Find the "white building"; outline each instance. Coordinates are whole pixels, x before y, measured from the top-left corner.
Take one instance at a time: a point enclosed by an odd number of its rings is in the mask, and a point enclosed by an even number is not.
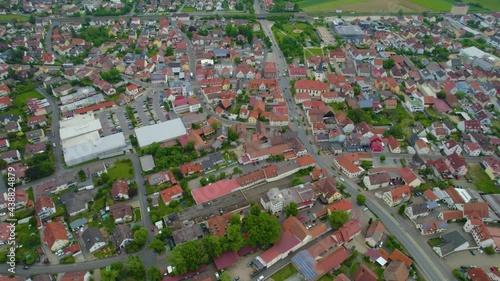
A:
[[[163,142],[175,139],[186,134],[187,132],[185,127],[181,119],[177,118],[160,123],[135,129],[135,133],[140,147],[144,147],[156,142],[160,143]]]
[[[126,142],[123,133],[119,133],[101,138],[86,141],[86,142],[71,146],[63,145],[64,158],[66,165],[71,166],[97,158],[102,159],[123,154],[129,147]]]
[[[263,207],[267,210],[272,212],[274,214],[281,212],[282,212],[285,204],[285,200],[282,194],[279,190],[278,188],[271,188],[261,199],[261,203]]]

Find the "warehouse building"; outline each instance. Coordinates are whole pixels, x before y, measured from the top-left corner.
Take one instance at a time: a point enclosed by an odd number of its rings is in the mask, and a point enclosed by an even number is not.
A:
[[[135,129],[135,133],[140,147],[144,147],[156,142],[159,143],[172,140],[176,138],[187,134],[186,129],[181,119],[177,118],[160,123],[139,128]]]
[[[365,36],[365,32],[357,25],[339,25],[335,26],[332,22],[331,27],[333,34],[337,34],[344,40],[348,42],[358,43],[359,42],[363,40]]]
[[[101,138],[99,132],[102,128],[101,124],[99,119],[95,118],[93,114],[86,114],[82,115],[77,115],[70,119],[60,121],[60,135],[63,152],[66,165],[71,166],[97,158],[101,159],[123,154],[129,147],[126,142],[123,133],[115,134]]]

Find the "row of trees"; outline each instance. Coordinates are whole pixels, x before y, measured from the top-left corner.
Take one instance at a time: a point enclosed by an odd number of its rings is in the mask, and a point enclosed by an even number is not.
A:
[[[201,265],[208,263],[210,258],[220,257],[221,254],[228,251],[236,251],[246,245],[265,247],[278,241],[282,230],[276,217],[260,210],[259,206],[253,205],[249,214],[242,219],[238,213],[233,213],[230,219],[230,223],[226,230],[227,235],[222,237],[212,236],[205,237],[200,241],[190,241],[181,245],[176,246],[172,252],[172,264],[175,268],[175,274],[179,275],[191,271],[197,271]]]
[[[142,262],[138,256],[134,255],[128,257],[125,263],[117,262],[113,263],[109,266],[105,268],[101,269],[100,273],[102,281],[112,281],[123,280],[132,278],[134,280],[143,281],[147,280],[152,281],[159,281],[163,278],[161,270],[154,266],[152,266],[147,270]]]

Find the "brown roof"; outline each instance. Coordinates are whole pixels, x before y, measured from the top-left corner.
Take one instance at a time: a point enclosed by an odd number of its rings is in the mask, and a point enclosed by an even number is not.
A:
[[[390,257],[390,258],[393,262],[396,261],[400,261],[404,263],[407,267],[410,267],[412,264],[414,262],[400,251],[401,250],[395,249],[392,253]]]
[[[443,215],[443,220],[453,220],[460,219],[464,217],[463,212],[464,211],[458,210],[445,210],[440,213]]]
[[[488,203],[484,202],[475,202],[471,203],[465,203],[463,206],[464,217],[475,212],[482,218],[486,218],[489,217],[488,207]]]
[[[408,278],[409,274],[409,272],[407,268],[403,262],[398,261],[394,261],[389,264],[389,265],[385,270],[383,274],[385,280],[390,281],[404,281]]]
[[[59,240],[69,240],[68,237],[68,233],[64,225],[60,222],[48,222],[43,231],[44,235],[44,239],[48,246],[51,248],[56,241]]]
[[[67,272],[62,276],[61,281],[83,281],[85,280],[85,276],[88,272],[89,271],[82,270],[80,271]]]
[[[303,241],[309,234],[309,232],[301,222],[296,217],[292,216],[290,216],[284,221],[282,226],[283,230],[284,231],[288,231],[301,241]]]
[[[122,179],[118,179],[113,183],[112,187],[111,192],[113,198],[115,198],[119,197],[120,194],[128,195],[128,185],[127,181],[121,180]]]
[[[208,227],[211,233],[216,236],[221,237],[225,235],[226,233],[226,228],[228,224],[229,220],[224,216],[215,216],[207,221]]]
[[[380,255],[380,256],[386,260],[389,260],[390,256],[387,251],[386,251],[382,248],[378,248],[377,251]]]
[[[490,280],[490,279],[487,274],[483,268],[472,268],[467,271],[467,275],[468,275],[470,280],[475,281],[485,281]]]
[[[361,264],[358,269],[353,276],[353,280],[356,281],[376,281],[378,280],[378,276],[367,266],[363,264]]]
[[[110,212],[111,212],[113,217],[115,220],[120,218],[122,219],[127,216],[131,217],[133,215],[131,206],[122,203],[118,203],[111,206],[110,207]]]

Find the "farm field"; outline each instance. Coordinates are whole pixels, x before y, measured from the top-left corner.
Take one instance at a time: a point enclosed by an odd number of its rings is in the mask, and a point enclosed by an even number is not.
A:
[[[307,13],[311,13],[322,14],[335,12],[337,8],[341,9],[345,12],[380,13],[396,13],[401,10],[410,13],[426,11],[449,12],[452,6],[456,1],[452,0],[305,0],[298,3],[300,7],[300,9]],[[500,11],[500,1],[496,0],[465,0],[470,6],[470,11]]]

